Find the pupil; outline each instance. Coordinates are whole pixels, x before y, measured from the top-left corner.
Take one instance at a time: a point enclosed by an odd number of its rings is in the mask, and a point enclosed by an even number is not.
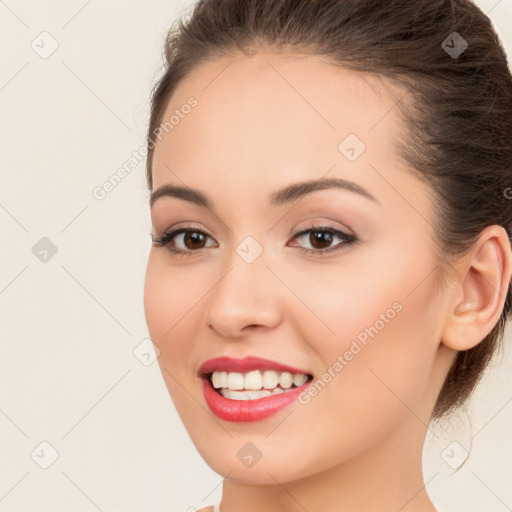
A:
[[[331,241],[331,233],[327,231],[317,231],[312,233],[313,237],[312,245],[315,246],[315,245],[318,241],[322,247],[325,246],[329,246],[329,245]]]
[[[200,239],[204,236],[200,233],[187,233],[186,236],[186,242],[190,242],[192,239],[193,244],[191,245],[198,245],[197,242],[201,243],[201,240]]]

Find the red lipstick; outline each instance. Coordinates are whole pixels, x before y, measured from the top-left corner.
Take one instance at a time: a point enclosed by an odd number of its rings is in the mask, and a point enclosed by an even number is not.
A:
[[[256,357],[247,357],[243,359],[235,359],[228,357],[220,357],[208,360],[201,365],[198,371],[199,376],[202,377],[202,389],[205,400],[211,411],[218,417],[226,421],[239,422],[248,422],[259,421],[275,414],[291,403],[295,402],[298,397],[309,385],[312,379],[308,380],[302,385],[275,395],[251,400],[237,400],[225,398],[213,386],[210,377],[214,371],[238,372],[244,374],[254,370],[272,370],[278,372],[302,373],[311,376],[307,371],[269,360]]]

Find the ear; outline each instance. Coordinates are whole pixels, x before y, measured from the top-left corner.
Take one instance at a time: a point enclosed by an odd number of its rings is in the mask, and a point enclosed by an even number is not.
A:
[[[511,279],[512,269],[512,256],[511,245],[506,231],[502,226],[494,225],[484,229],[479,238],[470,251],[457,264],[456,268],[458,277],[455,283],[445,325],[442,336],[442,342],[447,346],[458,351],[464,351],[472,348],[482,341],[494,327],[500,318]]]

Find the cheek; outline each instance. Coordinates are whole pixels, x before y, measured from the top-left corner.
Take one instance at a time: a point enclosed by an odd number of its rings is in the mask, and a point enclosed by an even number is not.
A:
[[[367,261],[360,257],[357,265],[348,265],[338,271],[327,267],[316,272],[314,277],[303,279],[300,288],[298,275],[294,280],[298,296],[306,298],[310,313],[305,313],[304,307],[297,308],[296,322],[303,326],[302,332],[313,350],[319,381],[315,409],[319,415],[326,411],[337,418],[334,424],[352,425],[355,429],[363,417],[380,424],[386,417],[391,423],[409,413],[407,407],[418,411],[426,405],[425,398],[428,394],[429,378],[439,341],[440,311],[439,295],[433,276],[426,277],[435,266],[428,256],[420,259],[412,254],[389,254],[392,264],[386,259]],[[420,254],[429,254],[426,247]]]
[[[169,264],[169,259],[162,248],[152,249],[147,264],[144,286],[144,309],[148,326],[157,338],[174,338],[176,330],[180,328],[180,320],[194,313],[192,306],[198,303],[206,290],[198,282],[194,282],[194,276],[190,272],[182,271],[179,266]]]
[[[201,409],[191,397],[190,392],[198,388],[192,364],[195,338],[199,323],[197,319],[201,296],[207,291],[197,284],[190,285],[190,275],[186,275],[176,266],[172,267],[167,264],[166,255],[151,250],[147,266],[144,285],[144,307],[147,326],[152,341],[160,350],[158,361],[165,384],[178,413],[186,427],[200,422]]]
[[[176,266],[172,267],[167,264],[165,254],[151,250],[147,266],[144,285],[144,308],[146,321],[152,341],[161,351],[159,362],[171,371],[180,368],[187,371],[191,370],[183,364],[193,347],[191,341],[193,337],[192,328],[197,328],[198,324],[194,307],[200,307],[201,295],[206,292],[196,283],[191,283],[191,276],[183,272]]]

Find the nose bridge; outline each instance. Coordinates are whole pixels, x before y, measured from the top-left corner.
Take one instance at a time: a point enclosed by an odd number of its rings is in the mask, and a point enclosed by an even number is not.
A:
[[[207,323],[220,333],[230,337],[236,337],[245,326],[251,325],[274,326],[279,319],[279,313],[275,288],[269,281],[274,277],[267,267],[268,260],[261,244],[252,237],[248,236],[239,243],[225,260],[219,280],[212,290],[206,314]]]

